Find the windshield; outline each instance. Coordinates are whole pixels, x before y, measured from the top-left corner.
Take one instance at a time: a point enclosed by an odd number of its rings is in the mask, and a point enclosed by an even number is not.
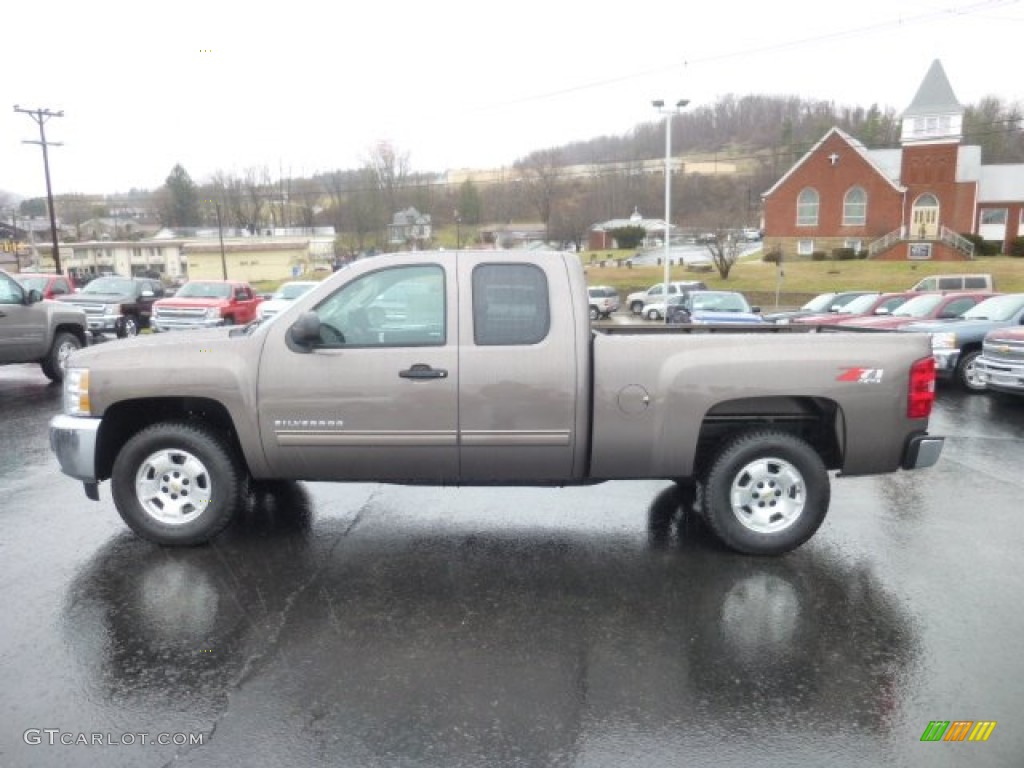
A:
[[[310,282],[295,282],[283,284],[271,297],[276,300],[285,300],[290,301],[299,297],[313,288],[317,284]]]
[[[921,318],[929,316],[944,298],[940,295],[925,295],[911,298],[891,313],[895,317],[904,317]]]
[[[691,293],[693,308],[697,310],[731,312],[749,312],[750,308],[743,296],[737,293],[721,292],[713,292],[709,293]]]
[[[95,279],[82,289],[82,293],[87,294],[128,294],[132,293],[132,281],[127,278],[109,276]]]
[[[981,302],[963,314],[961,319],[979,319],[999,321],[1008,321],[1024,307],[1024,294],[1012,294],[1002,296],[992,297]]]
[[[818,296],[812,299],[803,305],[801,309],[817,312],[823,312],[828,310],[836,294],[832,293],[826,293]]]
[[[231,286],[225,283],[207,282],[193,282],[185,283],[176,293],[176,298],[228,298],[231,294]]]
[[[875,304],[878,300],[878,295],[872,294],[867,294],[862,296],[857,297],[841,307],[838,311],[839,314],[860,314],[870,312]]]

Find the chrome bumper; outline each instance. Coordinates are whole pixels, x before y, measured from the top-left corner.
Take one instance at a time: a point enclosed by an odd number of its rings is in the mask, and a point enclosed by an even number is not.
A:
[[[101,419],[74,417],[61,414],[51,418],[49,435],[51,449],[56,456],[62,471],[71,477],[82,481],[88,485],[97,484],[95,464],[97,437]]]
[[[916,435],[909,439],[900,468],[906,470],[926,468],[934,465],[940,457],[944,441],[944,437],[939,437],[924,435]]]

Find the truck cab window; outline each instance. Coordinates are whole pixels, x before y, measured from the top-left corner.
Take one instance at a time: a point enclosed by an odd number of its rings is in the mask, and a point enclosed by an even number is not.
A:
[[[483,264],[473,270],[473,297],[474,341],[479,346],[504,345],[531,345],[543,341],[550,329],[550,308],[547,278],[540,268],[531,264]]]
[[[446,306],[444,272],[438,265],[396,267],[373,272],[345,285],[315,308],[322,324],[321,341],[323,346],[365,347],[370,346],[438,346],[446,343],[445,313]]]

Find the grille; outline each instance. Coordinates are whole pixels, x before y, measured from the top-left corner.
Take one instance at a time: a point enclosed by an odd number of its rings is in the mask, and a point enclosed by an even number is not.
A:
[[[201,308],[162,308],[158,307],[155,311],[156,318],[160,320],[192,320],[201,319],[205,316],[206,310]]]
[[[1020,363],[1024,362],[1024,342],[1007,340],[1005,341],[985,341],[983,351],[986,358],[993,362],[1016,363]]]

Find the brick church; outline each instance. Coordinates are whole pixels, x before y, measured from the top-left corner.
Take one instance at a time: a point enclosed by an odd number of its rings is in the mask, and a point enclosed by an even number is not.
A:
[[[1024,164],[982,165],[981,147],[962,144],[964,110],[956,98],[940,62],[935,59],[902,119],[900,148],[870,149],[838,128],[833,128],[763,195],[765,253],[779,248],[786,259],[809,258],[815,251],[829,254],[836,248],[867,250],[869,259],[958,261],[973,258],[973,244],[960,235],[968,232],[1002,244],[1003,252],[1014,238],[1024,235]]]

